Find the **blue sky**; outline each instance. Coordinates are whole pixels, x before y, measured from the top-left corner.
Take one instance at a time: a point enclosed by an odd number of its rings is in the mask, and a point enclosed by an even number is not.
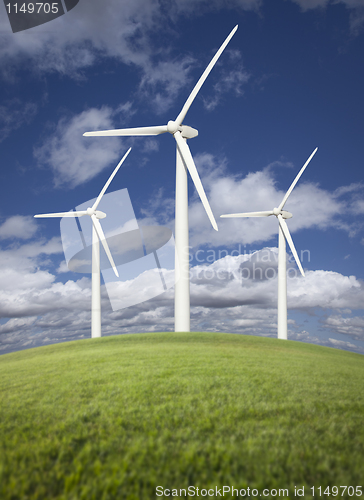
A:
[[[362,258],[364,249],[363,142],[364,89],[364,0],[185,0],[165,2],[148,0],[81,0],[73,10],[58,19],[24,32],[12,34],[3,3],[0,7],[0,135],[2,195],[0,209],[0,352],[90,336],[90,276],[69,272],[65,264],[58,219],[33,219],[36,213],[66,211],[95,197],[129,146],[133,150],[111,184],[110,191],[127,188],[138,222],[174,226],[175,146],[168,134],[154,138],[86,138],[81,135],[90,130],[165,124],[176,117],[194,85],[223,40],[237,23],[239,28],[203,86],[184,121],[200,133],[188,142],[220,230],[215,233],[190,181],[191,307],[191,329],[276,336],[276,283],[277,219],[222,220],[220,214],[270,209],[278,205],[298,171],[317,145],[319,149],[284,207],[294,214],[288,224],[307,277],[298,278],[294,262],[288,284],[289,338],[364,353],[364,273]],[[103,334],[173,330],[173,288],[158,297],[114,312],[103,289]],[[253,264],[263,270],[272,268],[264,279],[241,279],[242,269],[253,269]]]

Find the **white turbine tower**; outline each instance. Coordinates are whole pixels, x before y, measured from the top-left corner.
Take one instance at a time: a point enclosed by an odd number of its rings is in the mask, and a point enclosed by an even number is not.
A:
[[[80,217],[86,215],[90,216],[92,223],[92,264],[91,262],[92,272],[91,327],[91,338],[101,337],[101,292],[100,288],[101,284],[100,277],[100,240],[117,278],[119,275],[99,220],[107,217],[104,212],[97,210],[99,204],[109,185],[131,150],[130,147],[111,175],[101,191],[92,207],[90,207],[83,211],[71,211],[63,213],[40,214],[33,216],[37,218],[64,217]]]
[[[305,275],[299,259],[285,219],[292,218],[292,213],[282,210],[293,189],[304,171],[318,149],[317,147],[312,153],[296,177],[286,193],[278,207],[268,211],[242,213],[221,215],[224,218],[247,217],[265,217],[273,215],[277,217],[279,224],[278,264],[278,339],[287,339],[287,288],[286,265],[286,241],[287,241],[300,271],[303,277]]]
[[[176,182],[175,225],[176,271],[179,262],[179,278],[175,285],[175,331],[190,331],[190,294],[189,271],[189,238],[187,169],[190,174],[203,205],[214,229],[218,230],[216,222],[208,201],[188,145],[186,140],[198,136],[198,130],[182,124],[185,117],[191,105],[204,82],[215,64],[239,26],[235,26],[215,55],[205,70],[192,91],[175,120],[170,120],[166,125],[91,132],[86,132],[83,136],[141,136],[158,135],[168,132],[173,135],[176,142]]]

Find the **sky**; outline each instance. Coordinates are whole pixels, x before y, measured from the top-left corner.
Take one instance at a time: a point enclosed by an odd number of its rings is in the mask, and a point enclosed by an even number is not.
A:
[[[249,219],[220,219],[221,214],[272,209],[278,205],[298,172],[315,147],[319,148],[284,207],[294,215],[287,222],[306,275],[302,278],[288,248],[288,339],[364,353],[364,225],[363,165],[364,0],[225,0],[81,0],[70,12],[46,24],[13,34],[2,2],[0,6],[0,179],[2,191],[0,211],[0,354],[41,345],[90,337],[91,276],[70,271],[64,258],[59,219],[34,219],[34,214],[67,211],[96,197],[129,146],[133,149],[107,191],[127,190],[138,224],[167,226],[174,232],[175,144],[169,135],[136,138],[82,137],[86,131],[165,124],[176,118],[191,90],[218,48],[236,24],[240,26],[206,81],[183,122],[199,130],[199,135],[188,142],[220,231],[213,230],[191,180],[189,186],[191,285],[191,330],[224,332],[272,337],[277,336],[277,262],[278,228],[276,217]],[[113,309],[104,285],[102,289],[102,335],[174,330],[174,287],[129,307]]]

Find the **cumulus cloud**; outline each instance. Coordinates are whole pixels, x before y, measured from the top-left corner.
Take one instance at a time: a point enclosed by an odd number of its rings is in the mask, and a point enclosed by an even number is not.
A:
[[[320,8],[324,8],[328,5],[330,0],[292,0],[292,1],[300,6],[303,11],[306,11],[310,9]]]
[[[55,275],[48,270],[40,268],[41,257],[45,252],[56,253],[58,247],[51,242],[37,246],[28,244],[18,248],[16,252],[1,252],[2,267],[0,271],[2,286],[0,293],[0,317],[10,319],[0,327],[1,339],[1,348],[5,351],[47,343],[90,337],[90,280],[84,277],[76,281],[57,282]],[[191,268],[191,329],[197,331],[219,331],[276,337],[277,299],[277,248],[266,248],[250,254],[228,255],[209,264],[199,264]],[[360,280],[329,271],[306,271],[306,278],[301,278],[293,264],[288,262],[288,306],[290,310],[314,312],[316,308],[334,311],[322,325],[330,334],[345,334],[354,339],[363,339],[363,319],[342,320],[343,311],[362,307],[364,296],[364,285]],[[125,309],[113,312],[105,291],[102,286],[102,322],[104,335],[150,331],[174,330],[173,288],[152,299]],[[299,330],[293,319],[289,322],[289,338],[323,344],[323,340]],[[12,257],[12,269],[8,268]],[[341,348],[354,349],[347,345]]]
[[[83,132],[101,129],[114,129],[113,120],[114,113],[110,108],[105,106],[100,109],[93,108],[68,118],[62,117],[55,128],[53,134],[47,137],[41,146],[35,148],[34,155],[40,166],[51,169],[54,173],[54,181],[56,186],[68,185],[73,188],[91,179],[113,162],[117,162],[121,157],[121,141],[114,138],[100,137],[83,137]]]
[[[13,320],[2,326],[0,333],[15,332],[26,329],[26,327],[37,322],[37,316],[61,310],[76,311],[84,311],[88,306],[90,294],[90,284],[88,279],[82,278],[76,282],[70,280],[64,284],[56,281],[56,277],[49,269],[51,264],[50,257],[59,257],[63,253],[60,238],[53,238],[48,241],[31,242],[23,245],[12,245],[8,248],[0,251],[0,280],[2,284],[0,292],[0,318],[9,318]],[[33,318],[27,321],[23,318]]]
[[[163,113],[171,107],[180,91],[188,86],[192,87],[191,71],[196,68],[196,60],[189,54],[177,57],[173,54],[170,46],[156,42],[155,32],[169,30],[168,35],[175,41],[180,35],[171,28],[166,28],[174,17],[189,14],[192,7],[194,16],[200,15],[204,12],[224,8],[238,8],[242,10],[258,10],[261,0],[230,0],[223,2],[219,0],[194,2],[169,2],[165,6],[154,0],[126,0],[121,10],[119,0],[109,0],[101,3],[97,0],[81,2],[71,12],[52,21],[52,30],[49,24],[42,25],[25,32],[18,32],[15,37],[11,32],[4,5],[0,4],[0,67],[4,77],[15,78],[19,69],[32,71],[36,77],[45,73],[56,73],[78,79],[85,78],[85,70],[109,58],[118,60],[122,63],[133,67],[138,75],[139,83],[135,91],[136,96],[146,102],[159,114]],[[14,99],[0,106],[0,130],[3,138],[25,122],[29,123],[37,111],[37,104]],[[242,86],[247,80],[247,74],[240,63],[222,73],[221,81],[216,84],[215,95],[209,105],[215,107],[223,94],[233,87],[238,94],[242,92]],[[44,159],[51,151],[57,164],[62,163],[61,170],[66,171],[64,160],[54,153],[62,146],[53,143],[50,151],[44,146]],[[62,123],[59,122],[60,132],[64,134]],[[231,55],[227,60],[232,61],[236,56]],[[77,129],[77,122],[69,123]],[[78,183],[77,177],[70,182]],[[108,147],[104,140],[104,146]]]
[[[324,339],[318,337],[309,333],[303,329],[302,331],[289,331],[288,336],[289,340],[296,340],[302,342],[314,344],[332,348],[356,352],[360,354],[364,354],[364,348],[349,341],[345,341],[332,338]]]
[[[24,240],[29,239],[33,237],[37,230],[37,226],[35,221],[33,217],[29,216],[24,216],[17,215],[7,218],[0,226],[0,239],[12,239],[16,238]]]
[[[31,29],[27,32],[20,32],[14,37],[11,31],[4,5],[0,4],[0,25],[1,41],[0,59],[3,71],[9,72],[12,68],[21,66],[30,68],[36,72],[54,72],[78,78],[82,77],[82,71],[96,63],[102,58],[115,58],[126,64],[135,66],[146,76],[153,68],[161,70],[152,64],[155,53],[154,34],[163,30],[180,16],[198,16],[221,9],[232,9],[240,11],[253,11],[258,12],[262,4],[262,0],[175,0],[165,3],[152,0],[124,0],[121,10],[119,0],[107,0],[103,2],[95,0],[80,3],[69,13],[53,21],[51,30],[48,23]],[[351,24],[353,29],[361,23],[362,15],[362,0],[293,0],[304,11],[317,8],[324,8],[336,3],[344,4],[352,13]],[[177,83],[173,72],[169,85],[173,88]],[[166,69],[170,60],[165,49]],[[176,33],[169,27],[169,35],[176,37]],[[182,71],[186,61],[179,61],[180,68]]]
[[[287,175],[287,189],[299,170],[288,163],[276,162],[256,172],[251,172],[244,176],[228,174],[226,159],[219,160],[210,154],[202,153],[193,156],[212,209],[218,223],[219,231],[217,232],[212,229],[202,204],[194,188],[191,189],[191,200],[189,204],[190,236],[190,244],[197,247],[205,244],[228,247],[239,243],[243,245],[267,242],[277,237],[278,223],[275,217],[243,218],[221,219],[219,215],[255,211],[270,210],[278,206],[286,192],[278,188],[275,176],[280,168],[290,168],[291,178]],[[317,184],[308,182],[302,177],[292,192],[284,208],[294,214],[287,222],[291,233],[304,229],[317,228],[326,231],[329,227],[347,231],[351,237],[362,227],[359,221],[350,222],[342,219],[342,214],[350,212],[354,215],[360,215],[363,201],[361,184],[351,185],[332,192],[325,190]],[[174,207],[174,199],[165,197],[159,190],[144,210],[145,215],[156,218],[160,217],[165,225],[172,221],[166,220],[167,214],[174,214],[173,210],[166,211],[166,207]]]
[[[86,2],[81,2],[68,14],[52,21],[52,29],[46,24],[34,28],[28,33],[19,33],[15,37],[11,32],[4,6],[1,6],[0,27],[4,43],[0,52],[0,59],[7,61],[13,65],[21,63],[31,66],[37,71],[53,71],[74,76],[80,75],[80,70],[91,65],[102,56],[118,58],[128,64],[132,63],[142,66],[149,57],[143,55],[147,46],[145,34],[141,27],[144,26],[146,31],[153,27],[159,11],[158,3],[141,0],[125,1],[121,10],[118,0],[111,0],[101,3],[96,0],[90,0]]]
[[[158,114],[162,114],[170,108],[179,92],[186,84],[191,82],[189,75],[195,60],[190,57],[184,57],[184,58],[172,61],[161,61],[156,64],[150,64],[145,68],[145,72],[140,84],[140,89],[145,98],[149,96],[149,100],[152,104],[155,112]]]
[[[32,325],[36,319],[36,316],[24,318],[13,318],[9,320],[6,324],[2,325],[0,325],[0,335],[1,335],[16,331],[19,333],[24,332],[24,330],[29,330],[29,329]],[[1,347],[0,345],[0,349],[1,351]]]
[[[4,5],[0,5],[0,30],[2,41],[0,53],[0,61],[7,62],[1,66],[9,71],[9,67],[21,64],[39,72],[56,72],[82,78],[82,70],[89,67],[102,58],[115,58],[129,65],[133,65],[145,74],[155,75],[164,69],[163,79],[175,92],[175,87],[179,85],[176,79],[176,69],[181,70],[186,66],[186,61],[172,63],[173,69],[171,73],[168,62],[157,67],[152,63],[155,55],[154,38],[155,33],[167,27],[176,17],[193,13],[194,17],[221,8],[231,8],[243,10],[258,10],[262,0],[225,0],[175,1],[162,4],[153,0],[125,0],[121,9],[119,0],[108,0],[101,3],[97,0],[90,0],[81,2],[68,14],[52,21],[52,30],[47,24],[36,27],[26,33],[19,32],[15,38],[11,32]],[[169,27],[170,36],[178,36]],[[164,55],[170,60],[167,48]]]
[[[173,0],[169,2],[169,14],[173,17],[177,14],[191,15],[202,14],[212,9],[218,10],[224,8],[236,9],[248,11],[258,11],[262,4],[262,0]]]
[[[193,267],[191,271],[191,295],[196,305],[213,308],[233,307],[239,305],[248,305],[260,308],[275,308],[277,297],[277,265],[278,257],[276,248],[265,249],[249,254],[244,254],[236,257],[229,255],[210,264],[204,264]],[[351,307],[355,309],[361,309],[364,298],[364,284],[354,276],[344,276],[337,272],[320,270],[312,271],[306,269],[304,279],[293,264],[288,263],[288,307],[297,310],[307,310],[319,307],[325,309],[341,309]]]
[[[300,6],[303,12],[313,9],[319,8],[323,9],[328,7],[329,5],[342,4],[348,9],[350,10],[350,27],[351,31],[354,35],[358,34],[359,30],[361,29],[364,22],[364,8],[362,0],[291,0]]]
[[[226,50],[224,69],[220,73],[219,80],[214,86],[214,95],[209,98],[203,98],[204,107],[208,110],[214,110],[221,101],[224,95],[233,93],[238,96],[243,95],[243,87],[249,80],[251,76],[244,68],[240,50]]]
[[[344,4],[347,8],[351,9],[355,9],[363,6],[362,0],[291,0],[300,6],[303,11],[311,9],[320,8],[324,8],[331,4]]]
[[[40,294],[52,287],[56,277],[44,267],[49,266],[49,257],[62,253],[62,248],[59,238],[53,238],[52,240],[34,243],[29,243],[18,246],[12,245],[7,249],[0,251],[0,280],[2,285],[0,292],[0,318],[20,318],[30,316],[34,316],[39,311],[44,311],[44,303],[39,299]]]
[[[336,333],[344,335],[348,335],[354,339],[359,340],[364,340],[364,318],[359,316],[354,316],[346,317],[341,314],[333,314],[328,316],[322,320],[322,324],[324,328]]]

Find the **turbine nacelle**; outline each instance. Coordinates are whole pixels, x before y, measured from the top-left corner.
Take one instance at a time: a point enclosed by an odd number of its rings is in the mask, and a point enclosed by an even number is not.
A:
[[[181,134],[183,138],[190,139],[195,137],[198,136],[198,130],[195,129],[189,126],[183,125],[181,127]]]
[[[292,218],[293,214],[289,212],[284,210],[280,210],[279,208],[274,208],[273,211],[273,215],[277,216],[280,215],[285,219],[287,219]]]
[[[167,130],[170,134],[174,135],[177,131],[181,132],[182,137],[188,139],[194,138],[194,137],[198,136],[198,131],[195,129],[189,126],[183,125],[178,125],[177,121],[170,120],[167,125]]]
[[[106,213],[103,212],[99,210],[94,210],[93,208],[89,207],[88,207],[86,211],[89,216],[95,215],[97,219],[103,219],[106,217]]]

